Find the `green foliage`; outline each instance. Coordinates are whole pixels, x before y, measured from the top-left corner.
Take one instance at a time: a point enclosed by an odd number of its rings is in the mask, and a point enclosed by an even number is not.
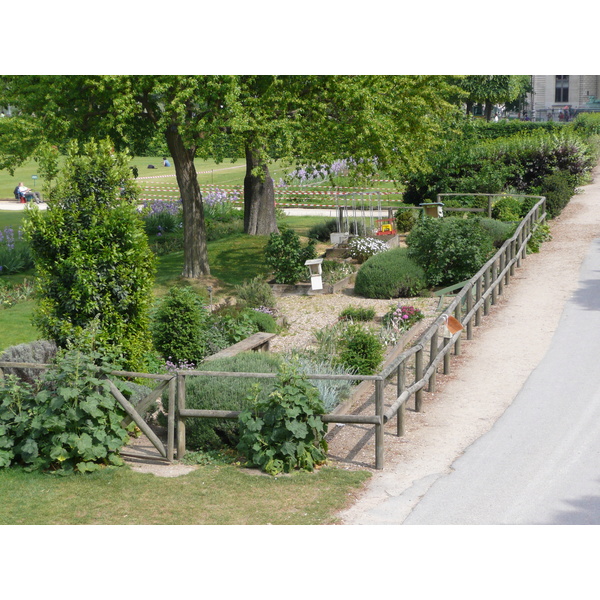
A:
[[[319,356],[315,353],[311,352],[293,351],[292,358],[300,373],[308,375],[313,374],[338,375],[348,374],[348,369],[342,365],[335,363],[335,358],[330,355],[324,356]],[[317,389],[324,408],[324,413],[331,413],[338,405],[349,397],[352,387],[352,382],[348,380],[310,379],[310,381]]]
[[[261,276],[257,276],[248,281],[246,281],[241,285],[236,287],[237,302],[244,307],[253,308],[258,308],[262,307],[273,310],[276,308],[276,300],[271,287]]]
[[[280,329],[274,316],[271,314],[262,310],[254,309],[248,309],[243,311],[243,314],[249,318],[259,332],[274,333],[278,333]]]
[[[362,307],[348,306],[340,312],[338,319],[340,320],[355,321],[370,321],[374,319],[375,315],[375,309],[371,308]]]
[[[118,347],[124,356],[124,367],[134,370],[141,368],[141,357],[150,343],[148,325],[154,270],[154,262],[141,221],[136,211],[136,188],[131,178],[126,155],[114,154],[110,142],[91,142],[80,151],[77,144],[70,144],[64,167],[52,192],[49,209],[42,214],[35,206],[27,210],[25,226],[35,264],[39,299],[36,316],[36,323],[45,337],[52,339],[62,348],[96,318],[100,324],[99,341],[105,348]]]
[[[572,123],[573,129],[580,135],[587,137],[596,136],[600,136],[600,113],[579,113]]]
[[[173,287],[161,301],[153,315],[151,327],[153,343],[157,351],[165,358],[177,363],[184,362],[199,363],[209,352],[203,333],[207,330],[210,316],[199,295],[193,289],[186,287]]]
[[[493,254],[494,248],[491,238],[478,219],[445,218],[441,219],[425,218],[414,228],[407,238],[408,255],[424,269],[428,285],[433,286],[451,285],[468,279],[474,275]]]
[[[299,237],[292,229],[283,228],[281,232],[271,234],[265,248],[265,262],[273,270],[275,282],[281,284],[294,284],[307,278],[308,270],[304,261],[316,258],[315,240],[311,238],[303,248]]]
[[[521,207],[521,203],[519,199],[511,196],[506,196],[494,202],[492,209],[492,218],[501,221],[520,221]]]
[[[484,230],[488,233],[495,247],[499,248],[508,239],[512,236],[515,230],[518,225],[513,222],[505,222],[494,219],[486,218],[479,218],[479,222]],[[520,221],[522,217],[520,216],[515,220]]]
[[[283,472],[288,473],[295,469],[311,471],[318,465],[323,464],[327,458],[327,444],[324,438],[326,431],[325,425],[319,417],[324,411],[317,389],[309,383],[305,376],[299,374],[296,366],[284,364],[280,367],[274,389],[265,400],[261,400],[255,395],[253,408],[243,411],[239,418],[240,428],[240,441],[237,447],[245,456],[249,465],[257,467],[269,474],[276,475]]]
[[[186,376],[186,408],[192,409],[209,410],[243,411],[250,407],[249,396],[256,385],[260,387],[259,397],[265,399],[273,388],[273,379],[243,377]],[[237,419],[191,418],[186,420],[186,445],[188,449],[197,450],[221,449],[235,446],[239,440],[239,429]],[[282,361],[281,357],[275,354],[260,352],[245,352],[229,358],[215,359],[202,363],[195,369],[201,371],[240,372],[251,373],[275,373]],[[162,400],[168,410],[168,398]]]
[[[538,253],[540,249],[542,243],[551,240],[552,238],[548,224],[544,223],[538,223],[537,227],[533,231],[532,235],[529,240],[527,244],[527,251],[534,253]]]
[[[0,310],[11,307],[18,303],[26,300],[32,297],[35,291],[35,288],[30,280],[26,279],[21,283],[17,284],[3,281],[0,278]]]
[[[568,203],[575,192],[574,178],[567,173],[558,171],[543,178],[538,189],[540,195],[546,196],[546,209],[550,218],[556,218]]]
[[[5,226],[3,230],[0,230],[0,276],[20,273],[29,269],[34,265],[29,247],[21,238],[22,234],[20,227],[17,232],[17,239],[15,239],[15,233],[13,227],[9,226]]]
[[[322,265],[322,274],[323,282],[329,284],[334,284],[342,280],[356,272],[356,266],[346,262],[341,262],[333,260],[323,260]]]
[[[417,211],[408,209],[397,210],[395,217],[396,229],[399,233],[405,233],[411,231],[417,220]]]
[[[322,242],[329,242],[330,240],[331,233],[334,233],[338,231],[338,223],[337,219],[332,219],[319,223],[310,228],[308,234],[308,238],[316,240]]]
[[[375,374],[381,365],[384,355],[384,346],[377,334],[360,324],[351,324],[346,328],[345,335],[341,342],[340,352],[338,357],[339,363],[352,372],[364,375],[371,375]]]
[[[106,377],[112,368],[103,355],[96,352],[83,353],[74,348],[59,353],[53,366],[44,376],[37,387],[23,382],[10,375],[0,387],[0,466],[22,465],[31,470],[40,469],[67,473],[75,471],[86,472],[96,470],[105,465],[123,465],[119,452],[129,436],[120,423],[126,415],[112,395]]]
[[[424,269],[418,265],[416,260],[410,258],[407,248],[396,248],[373,256],[362,265],[357,274],[354,288],[357,295],[369,298],[382,298],[411,297],[419,295],[423,292],[427,284]]]
[[[545,177],[559,169],[573,176],[577,182],[585,178],[597,162],[593,146],[567,129],[553,135],[538,128],[533,134],[477,141],[467,139],[451,141],[442,149],[430,155],[430,171],[426,174],[416,173],[409,176],[404,197],[405,202],[416,204],[435,198],[438,193],[462,192],[499,193],[503,192],[532,193]]]

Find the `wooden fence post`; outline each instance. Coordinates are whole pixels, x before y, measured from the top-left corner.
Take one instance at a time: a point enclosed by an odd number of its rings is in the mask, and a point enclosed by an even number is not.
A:
[[[430,355],[429,364],[431,365],[437,356],[438,354],[438,328],[433,334],[430,341]],[[435,392],[436,386],[437,373],[437,369],[435,369],[430,377],[428,385],[428,392]]]
[[[473,295],[472,284],[468,291],[467,296],[467,302],[466,311],[469,316],[473,308]],[[474,317],[470,316],[467,325],[467,340],[472,340],[473,336],[473,318]]]
[[[185,375],[178,373],[177,376],[177,458],[180,462],[185,454],[186,441],[185,432],[185,419],[181,415],[181,411],[185,409]]]
[[[375,391],[376,413],[378,417],[378,422],[375,426],[376,430],[375,434],[376,438],[376,469],[380,470],[383,469],[384,461],[384,388],[385,380],[376,380],[375,385]]]
[[[174,448],[175,444],[174,441],[175,425],[176,403],[177,399],[176,396],[177,382],[175,377],[169,381],[169,403],[168,412],[167,435],[167,458],[171,463],[174,459]]]
[[[406,365],[406,361],[402,361],[398,366],[397,371],[397,398],[401,395],[405,388]],[[397,413],[397,436],[400,437],[404,436],[405,432],[405,403],[403,403]]]
[[[420,381],[423,377],[423,349],[421,348],[415,353],[415,381]],[[422,406],[422,396],[423,392],[421,388],[415,392],[415,408],[416,412],[421,412]]]

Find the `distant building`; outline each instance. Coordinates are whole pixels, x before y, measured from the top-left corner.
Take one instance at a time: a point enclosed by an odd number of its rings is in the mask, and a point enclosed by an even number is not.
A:
[[[529,103],[530,118],[537,121],[553,120],[555,121],[570,120],[580,112],[600,111],[600,75],[531,75],[533,91],[530,95]]]

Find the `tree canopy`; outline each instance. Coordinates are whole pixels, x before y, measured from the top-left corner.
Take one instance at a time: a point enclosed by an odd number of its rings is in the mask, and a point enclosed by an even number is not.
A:
[[[268,189],[270,180],[268,166],[272,160],[283,159],[300,164],[331,164],[339,158],[351,158],[355,176],[367,178],[381,168],[392,177],[423,168],[425,154],[440,138],[444,123],[457,112],[450,100],[458,92],[448,78],[439,76],[236,76],[232,75],[216,76],[91,76],[0,76],[0,105],[17,106],[16,115],[4,123],[0,145],[0,168],[13,168],[34,153],[42,140],[64,147],[70,139],[84,140],[109,136],[118,150],[127,148],[136,153],[150,140],[162,135],[172,156],[183,205],[184,223],[184,277],[196,278],[209,274],[203,205],[193,158],[212,158],[216,160],[245,157],[248,169],[245,184],[248,196],[245,208],[248,229],[265,220],[274,221],[274,205]]]
[[[467,94],[467,98],[468,106],[474,103],[480,103],[485,105],[485,115],[487,120],[490,120],[492,108],[494,104],[505,104],[514,101],[525,93],[530,90],[530,77],[526,75],[470,75],[465,77],[461,80],[459,85],[464,89]]]

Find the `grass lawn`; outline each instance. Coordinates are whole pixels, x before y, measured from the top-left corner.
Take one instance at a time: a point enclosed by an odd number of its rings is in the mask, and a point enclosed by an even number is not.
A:
[[[9,308],[0,310],[0,352],[9,347],[39,339],[39,334],[37,330],[31,323],[31,319],[34,307],[34,300],[27,300],[29,301],[20,302]]]
[[[369,472],[324,468],[313,473],[298,472],[288,476],[272,477],[231,466],[206,466],[180,477],[162,478],[149,474],[136,473],[127,467],[111,467],[92,474],[57,477],[50,474],[28,473],[20,469],[0,469],[0,525],[151,525],[155,524],[174,525],[293,525],[329,524],[335,522],[334,513],[345,507],[352,493],[370,476]]]

